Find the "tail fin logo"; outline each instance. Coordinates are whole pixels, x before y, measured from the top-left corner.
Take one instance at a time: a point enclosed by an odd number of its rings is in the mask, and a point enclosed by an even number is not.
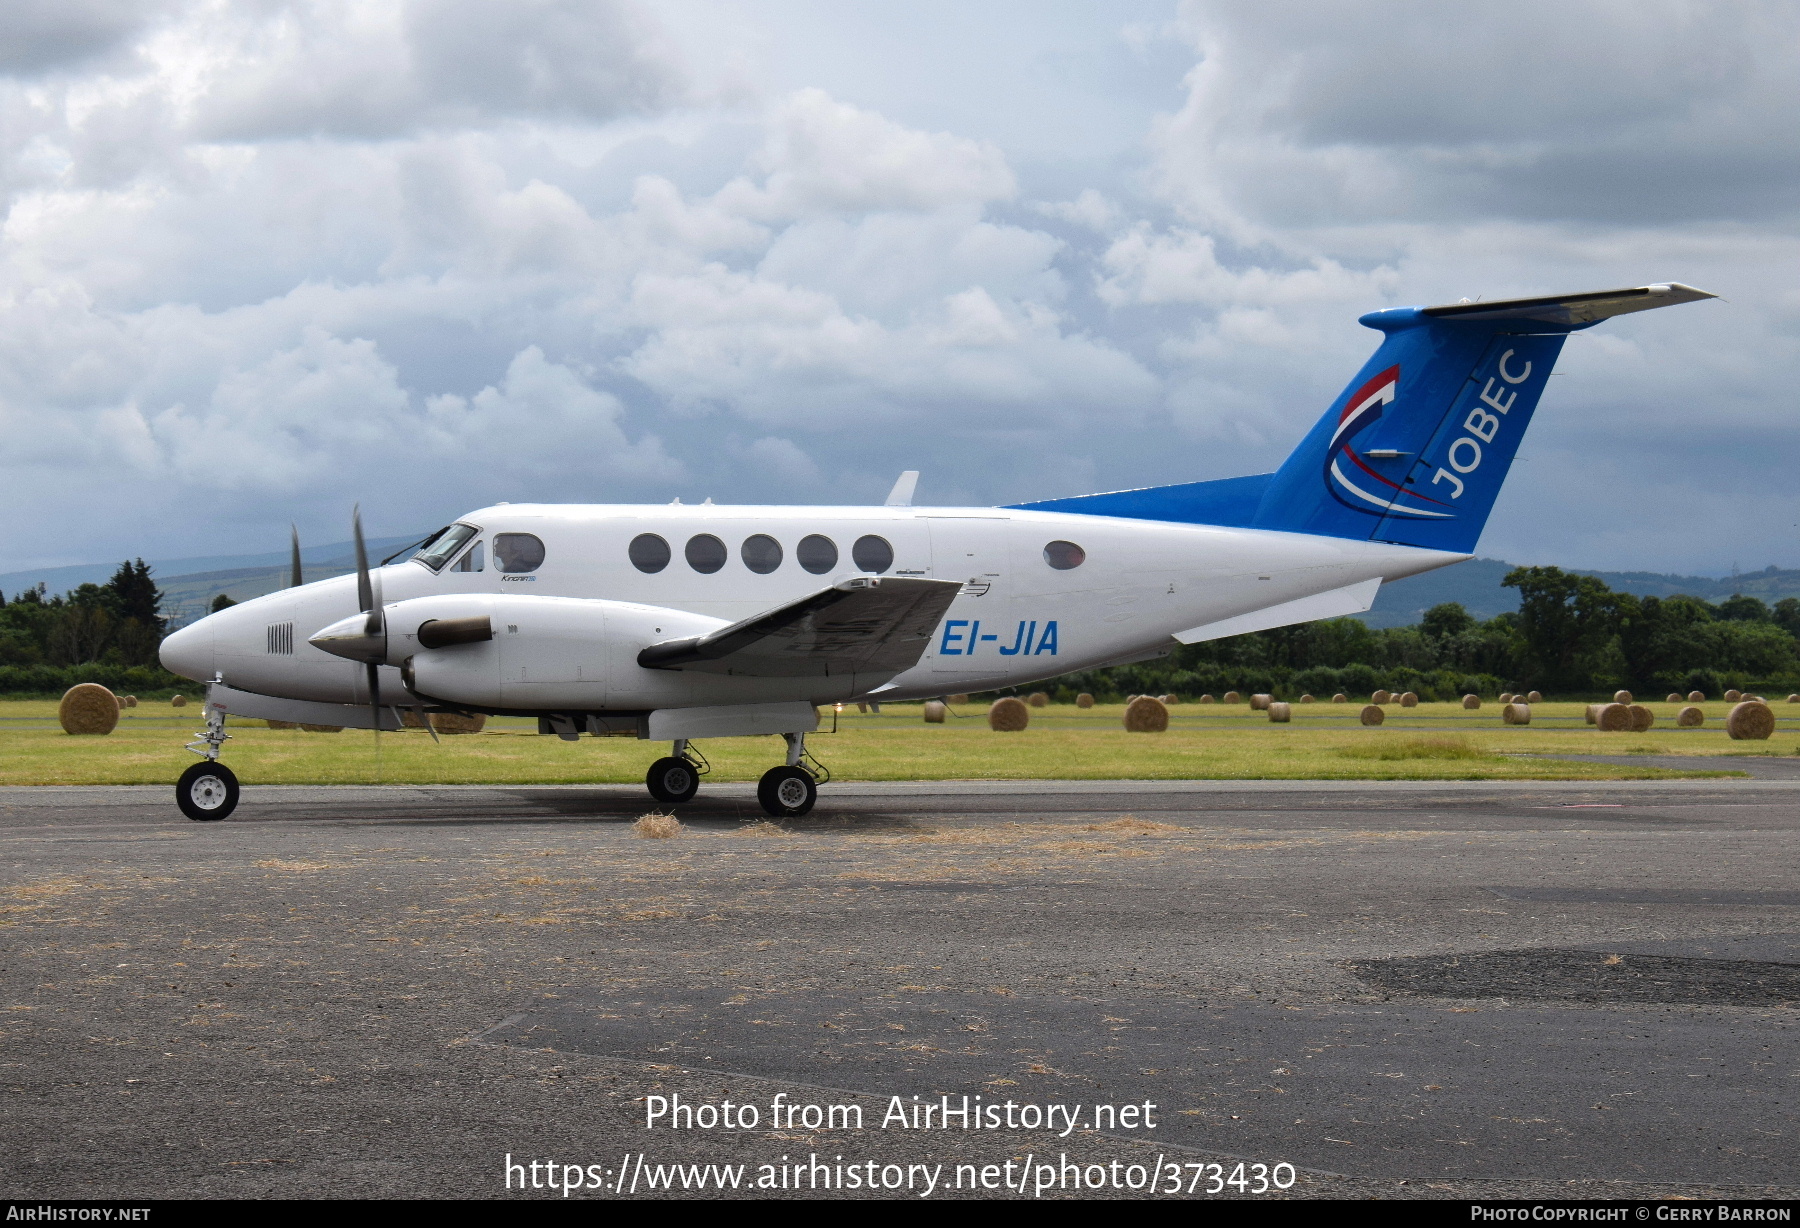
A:
[[[1397,364],[1375,375],[1349,398],[1341,414],[1327,450],[1323,475],[1328,489],[1339,502],[1355,510],[1376,516],[1393,515],[1425,519],[1453,519],[1454,513],[1416,505],[1425,503],[1440,508],[1448,506],[1426,497],[1377,472],[1352,446],[1356,438],[1377,422],[1396,397],[1401,368]]]

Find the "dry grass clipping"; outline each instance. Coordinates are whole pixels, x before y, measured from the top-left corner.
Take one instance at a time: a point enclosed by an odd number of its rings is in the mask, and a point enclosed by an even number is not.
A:
[[[1465,694],[1462,698],[1461,705],[1466,710],[1475,710],[1480,708],[1482,702],[1479,696],[1474,694]]]
[[[1369,704],[1362,708],[1360,715],[1361,723],[1366,726],[1379,726],[1385,721],[1385,713],[1383,708],[1376,704]]]
[[[1028,727],[1030,719],[1030,711],[1026,703],[1014,697],[1003,697],[993,702],[988,713],[988,722],[991,730],[999,732],[1012,732],[1023,731]]]
[[[945,724],[948,709],[946,705],[940,701],[932,700],[926,702],[923,706],[923,720],[927,723]]]
[[[1169,717],[1167,708],[1160,700],[1147,696],[1140,696],[1127,707],[1123,717],[1124,728],[1129,732],[1164,732],[1168,729]]]
[[[1595,714],[1595,725],[1601,732],[1631,732],[1634,721],[1628,704],[1615,702],[1598,706],[1599,710]]]
[[[1775,717],[1768,705],[1760,700],[1748,700],[1736,704],[1726,718],[1726,729],[1729,737],[1735,740],[1767,740],[1775,729]]]
[[[1076,703],[1077,707],[1081,709],[1092,709],[1095,705],[1095,699],[1093,695],[1089,693],[1082,693],[1077,696]]]
[[[59,705],[58,718],[64,733],[72,735],[109,735],[117,726],[120,708],[117,698],[108,688],[94,683],[83,683],[70,688],[64,695]]]
[[[1516,702],[1505,704],[1502,710],[1503,723],[1507,725],[1529,725],[1531,718],[1531,713],[1529,705]]]
[[[739,829],[735,835],[755,838],[774,837],[784,837],[792,835],[791,831],[767,820],[760,820]],[[641,819],[637,822],[641,825],[645,820]],[[653,816],[644,816],[648,818]]]
[[[1291,704],[1284,702],[1271,702],[1268,706],[1269,720],[1274,723],[1290,723],[1292,718]]]
[[[1677,714],[1676,723],[1678,727],[1690,728],[1703,726],[1705,721],[1704,711],[1699,707],[1690,705],[1681,708]]]
[[[1655,726],[1655,717],[1653,711],[1645,705],[1637,704],[1631,704],[1627,706],[1632,719],[1632,732],[1643,732]]]
[[[633,832],[637,837],[647,839],[671,839],[682,835],[685,830],[684,826],[674,815],[659,813],[648,813],[639,818],[632,824]]]
[[[1140,819],[1134,816],[1127,815],[1117,819],[1102,823],[1086,825],[1083,830],[1098,832],[1114,832],[1128,834],[1143,834],[1173,832],[1180,832],[1182,828],[1176,825]]]

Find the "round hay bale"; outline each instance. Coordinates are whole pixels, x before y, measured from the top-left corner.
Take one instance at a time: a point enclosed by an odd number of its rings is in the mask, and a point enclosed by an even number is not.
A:
[[[72,735],[106,735],[112,733],[118,722],[120,709],[115,696],[108,688],[94,683],[81,683],[67,690],[59,703],[58,719],[65,733]]]
[[[466,715],[452,712],[438,712],[430,714],[431,727],[442,736],[480,733],[484,728],[487,716],[483,714]]]
[[[1047,707],[1050,701],[1048,695],[1043,692],[1036,692],[1029,695],[1027,701],[1032,707],[1041,708]]]
[[[1613,702],[1626,705],[1631,705],[1634,701],[1632,693],[1627,690],[1620,690],[1614,693]]]
[[[271,719],[266,722],[268,727],[272,729],[289,730],[299,728],[296,722],[281,721]]]
[[[1682,696],[1678,693],[1671,692],[1665,698],[1665,703],[1676,704],[1682,702]]]
[[[1383,708],[1375,704],[1371,704],[1363,707],[1360,714],[1361,723],[1366,726],[1378,726],[1382,724],[1385,718],[1385,713]]]
[[[1482,702],[1479,696],[1471,693],[1464,695],[1461,702],[1462,706],[1465,710],[1476,710],[1480,708]]]
[[[1290,723],[1292,716],[1291,705],[1286,702],[1271,702],[1268,708],[1269,720],[1274,723]]]
[[[947,697],[947,703],[954,705],[967,705],[970,701],[970,697],[966,694],[953,694]]]
[[[1241,702],[1241,697],[1239,693],[1235,691],[1227,691],[1223,697],[1223,702],[1230,704]]]
[[[1093,695],[1089,693],[1082,693],[1077,696],[1076,703],[1077,707],[1083,709],[1092,709],[1095,705],[1095,699]]]
[[[1676,723],[1678,727],[1689,728],[1704,726],[1705,716],[1703,711],[1700,707],[1691,705],[1682,707],[1677,714]]]
[[[1600,709],[1605,705],[1597,704],[1588,704],[1585,709],[1585,715],[1586,723],[1590,725],[1597,725],[1597,719]]]
[[[1706,701],[1706,694],[1701,691],[1696,690],[1688,692],[1687,699],[1690,703],[1701,703]]]
[[[114,698],[118,710],[122,710],[125,708],[124,697],[115,695]]]
[[[923,707],[923,720],[927,723],[944,724],[946,719],[947,708],[945,704],[939,701],[933,700],[925,703]]]
[[[1627,732],[1632,729],[1633,719],[1629,705],[1615,702],[1598,706],[1599,710],[1595,715],[1595,725],[1601,732]]]
[[[1735,703],[1740,702],[1743,698],[1743,693],[1734,688],[1726,690],[1723,697],[1725,702],[1730,703]]]
[[[1626,705],[1631,716],[1631,732],[1643,732],[1655,726],[1655,717],[1653,712],[1649,707],[1639,704]]]
[[[1510,692],[1502,692],[1498,697],[1498,702],[1503,705],[1508,704],[1513,702],[1515,698],[1514,694]]]
[[[1800,694],[1790,694],[1787,698],[1786,702],[1791,703],[1800,703]]]
[[[1748,700],[1737,703],[1726,717],[1726,731],[1732,740],[1767,740],[1775,729],[1775,716],[1765,702],[1757,700]]]
[[[1167,708],[1160,700],[1149,696],[1140,696],[1127,707],[1123,719],[1125,729],[1129,732],[1165,732],[1169,721]]]
[[[1378,690],[1371,695],[1371,703],[1379,705],[1387,704],[1393,701],[1394,697],[1392,693],[1386,690]]]
[[[317,733],[333,733],[342,732],[344,727],[316,724],[300,723],[299,728],[303,731]]]
[[[988,722],[991,730],[999,732],[1011,732],[1024,731],[1028,726],[1031,712],[1025,702],[1013,697],[1003,697],[994,701],[988,712]]]
[[[1310,694],[1302,694],[1299,698],[1298,702],[1305,704],[1309,704],[1315,702],[1315,698]]]
[[[124,697],[124,706],[128,708],[135,708],[139,702],[135,695],[128,695]]]
[[[1180,701],[1177,696],[1173,694],[1166,694],[1160,697],[1162,702],[1166,705],[1172,705],[1176,704]]]
[[[1349,697],[1343,693],[1335,693],[1332,698],[1332,703],[1345,703],[1349,702]]]
[[[1402,707],[1409,708],[1416,707],[1420,701],[1417,694],[1409,691],[1401,694],[1399,701]]]
[[[1258,710],[1267,710],[1273,701],[1273,697],[1269,694],[1260,693],[1250,696],[1250,707],[1253,711]]]
[[[175,694],[170,701],[172,707],[183,707],[187,705],[188,701],[187,696],[180,694]]]
[[[1205,704],[1211,704],[1215,702],[1214,698],[1210,693],[1200,695],[1198,702]]]
[[[1525,701],[1532,704],[1542,703],[1543,697],[1540,692],[1533,690],[1528,693]]]
[[[1503,723],[1507,725],[1529,725],[1531,718],[1531,714],[1529,705],[1517,702],[1512,702],[1505,705],[1502,710]]]

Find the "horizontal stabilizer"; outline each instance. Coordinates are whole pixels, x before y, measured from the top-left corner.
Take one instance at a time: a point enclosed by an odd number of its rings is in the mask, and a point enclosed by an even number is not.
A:
[[[1645,286],[1551,297],[1470,302],[1422,308],[1420,313],[1428,317],[1463,321],[1520,320],[1574,328],[1582,327],[1614,316],[1661,307],[1715,298],[1714,294],[1678,283],[1663,283]]]
[[[1176,633],[1174,638],[1185,645],[1330,618],[1340,617],[1365,612],[1371,607],[1382,580],[1378,577],[1352,585],[1288,602]]]
[[[941,618],[963,586],[957,582],[931,579],[858,577],[703,636],[675,640],[642,649],[637,659],[642,667],[757,677],[824,677],[860,673],[900,673],[918,662]]]

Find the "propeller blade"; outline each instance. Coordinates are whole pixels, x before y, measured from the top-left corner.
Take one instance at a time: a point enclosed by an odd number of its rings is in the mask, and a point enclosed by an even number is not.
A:
[[[289,587],[299,587],[304,583],[300,544],[296,526],[291,523],[291,563]]]
[[[367,553],[365,545],[359,504],[353,510],[353,530],[358,586],[358,597],[360,609],[365,612],[371,611],[374,607]]]

